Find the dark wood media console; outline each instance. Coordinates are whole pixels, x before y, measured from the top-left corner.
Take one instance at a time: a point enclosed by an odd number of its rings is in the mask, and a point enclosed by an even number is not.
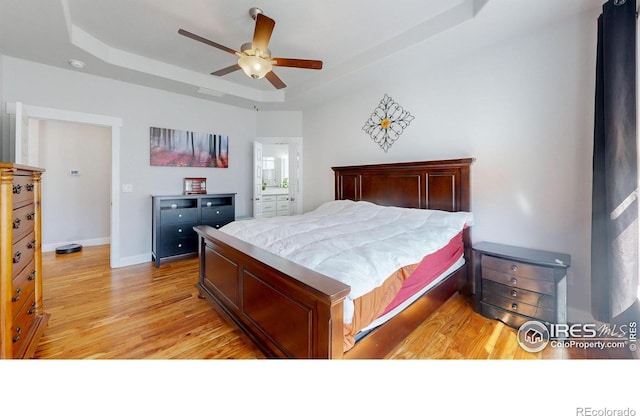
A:
[[[200,269],[198,287],[202,297],[207,299],[217,311],[240,328],[268,357],[291,358],[383,358],[434,311],[460,289],[470,293],[471,242],[469,228],[464,233],[466,264],[426,293],[403,312],[371,332],[347,352],[343,352],[343,301],[350,291],[349,286],[261,249],[209,226],[196,226],[199,239]],[[464,159],[340,167],[335,167],[335,199],[364,200],[384,205],[453,211],[470,211],[470,169],[473,159]]]

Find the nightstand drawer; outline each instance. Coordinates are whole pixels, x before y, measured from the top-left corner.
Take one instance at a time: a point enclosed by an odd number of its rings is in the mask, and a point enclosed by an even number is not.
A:
[[[483,291],[482,301],[491,305],[516,313],[522,314],[537,320],[550,321],[555,320],[555,310],[527,304],[499,296],[494,293],[484,293]]]
[[[555,299],[553,295],[540,293],[523,289],[516,287],[512,287],[494,282],[490,280],[484,279],[482,281],[482,292],[483,296],[497,296],[514,301],[549,309],[555,309]]]
[[[501,258],[493,257],[489,255],[485,255],[482,259],[482,264],[483,270],[491,269],[498,272],[510,274],[518,277],[522,277],[532,279],[538,279],[553,282],[555,281],[553,268],[537,266]]]
[[[554,294],[555,286],[554,282],[551,282],[519,277],[509,274],[503,273],[490,269],[482,269],[482,275],[483,279],[487,279],[508,286],[529,290],[535,292],[552,295]]]

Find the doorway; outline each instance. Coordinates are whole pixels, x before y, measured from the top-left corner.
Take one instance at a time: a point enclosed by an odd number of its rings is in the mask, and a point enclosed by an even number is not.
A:
[[[302,154],[303,149],[302,138],[298,137],[277,138],[273,137],[262,137],[255,140],[261,146],[260,155],[257,160],[254,154],[254,179],[258,171],[261,184],[254,184],[254,216],[262,216],[262,204],[255,204],[256,200],[260,200],[263,195],[262,191],[280,191],[285,190],[288,196],[289,214],[294,215],[301,214],[303,210],[302,163],[303,159]]]
[[[7,103],[6,111],[10,116],[10,128],[15,139],[12,143],[15,157],[14,163],[29,165],[29,150],[34,148],[34,141],[38,142],[39,138],[37,134],[29,134],[29,122],[35,120],[45,120],[85,124],[109,128],[110,132],[111,159],[110,196],[110,267],[115,268],[123,266],[120,260],[120,195],[119,191],[120,175],[120,131],[122,124],[122,119],[113,117],[27,105],[19,102]]]

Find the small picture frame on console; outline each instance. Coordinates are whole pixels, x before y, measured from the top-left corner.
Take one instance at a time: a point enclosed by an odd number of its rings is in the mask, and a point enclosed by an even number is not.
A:
[[[196,178],[190,177],[192,178],[184,178],[183,192],[185,195],[192,194],[207,194],[206,185],[206,178]]]

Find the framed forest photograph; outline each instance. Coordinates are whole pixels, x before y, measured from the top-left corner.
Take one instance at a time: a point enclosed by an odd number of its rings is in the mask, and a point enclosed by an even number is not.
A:
[[[206,133],[155,127],[150,127],[150,166],[197,167],[228,168],[229,147],[229,140],[228,136]]]

